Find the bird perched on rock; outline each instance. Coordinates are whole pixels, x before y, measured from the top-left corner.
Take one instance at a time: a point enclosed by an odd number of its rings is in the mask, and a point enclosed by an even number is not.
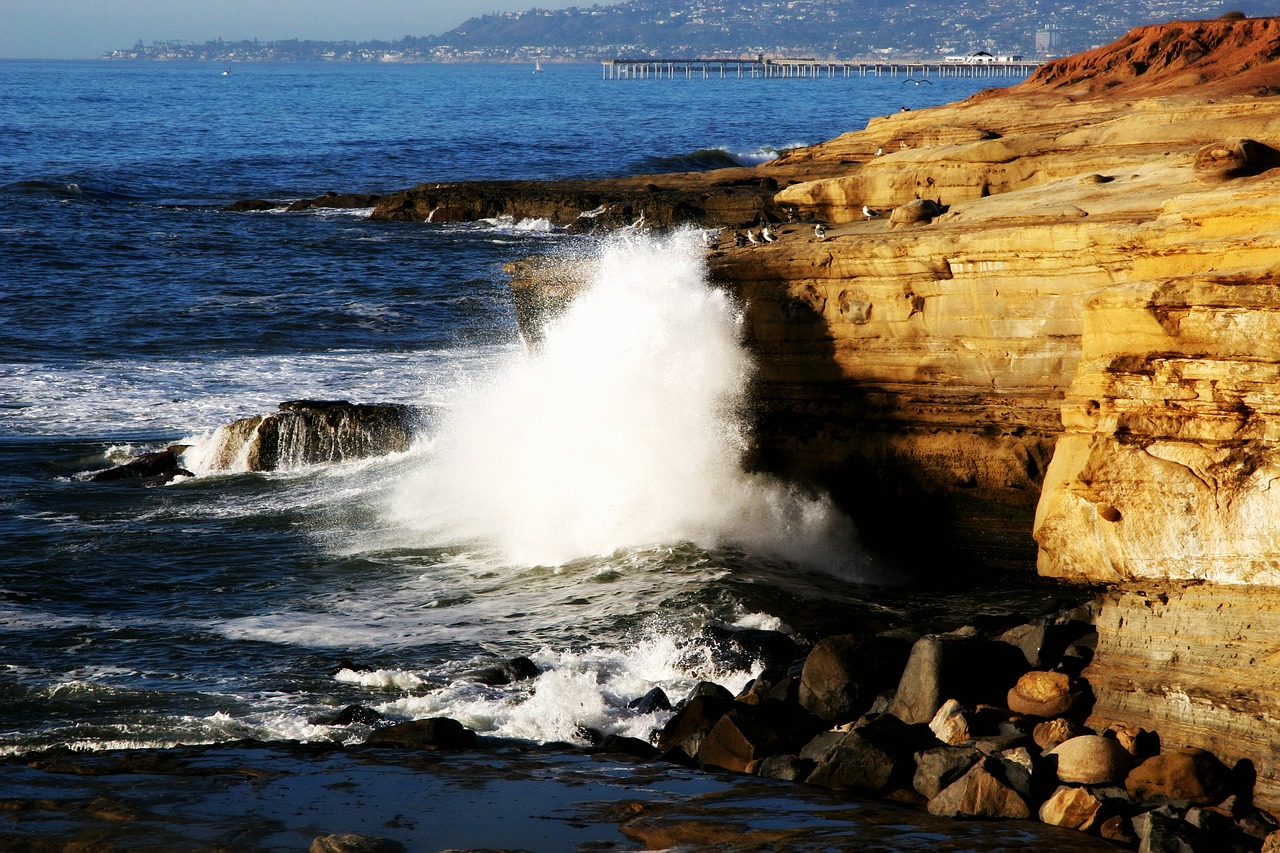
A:
[[[756,237],[754,230],[748,230],[747,235],[747,240],[753,245],[761,245],[761,241]]]
[[[787,219],[788,223],[794,223],[796,219],[797,214],[795,208],[788,208],[787,213]]]
[[[777,241],[778,237],[776,233],[771,230],[769,225],[767,224],[762,228],[761,235],[765,242],[769,243]]]
[[[815,225],[814,231],[815,237],[819,240],[825,240],[826,234],[824,227],[820,223]]]

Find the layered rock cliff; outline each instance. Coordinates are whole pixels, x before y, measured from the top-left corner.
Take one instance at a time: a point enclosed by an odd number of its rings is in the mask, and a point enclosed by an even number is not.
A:
[[[1147,465],[1103,479],[1088,454],[1118,430],[1127,449],[1144,428],[1148,445],[1179,420],[1178,441],[1270,438],[1253,409],[1273,353],[1239,344],[1265,338],[1270,266],[1279,263],[1274,145],[1280,145],[1280,103],[1267,81],[1280,82],[1280,26],[1268,20],[1181,23],[1135,31],[1116,45],[1046,66],[1025,83],[941,108],[889,115],[825,144],[797,151],[762,169],[785,175],[798,164],[850,162],[845,174],[790,184],[774,200],[828,226],[821,241],[810,226],[785,226],[776,245],[718,251],[711,262],[716,279],[743,296],[761,374],[760,464],[801,474],[840,495],[882,549],[908,556],[939,541],[960,542],[960,558],[981,566],[1009,565],[1032,554],[1031,523],[1050,456],[1056,458],[1037,527],[1043,573],[1097,581],[1133,576],[1135,567],[1111,565],[1094,543],[1132,529],[1135,560],[1144,548],[1165,555],[1165,567],[1195,549],[1154,541],[1131,497],[1134,520],[1106,521],[1126,500],[1106,488],[1145,493],[1154,512],[1161,497],[1149,488],[1158,466],[1177,465],[1147,453],[1130,461]],[[922,224],[898,224],[886,213],[917,198],[934,199],[946,212]],[[1220,387],[1244,433],[1207,427],[1209,386]],[[1219,541],[1268,511],[1257,494],[1208,539]],[[1258,451],[1240,451],[1251,460],[1230,482],[1266,484]],[[1202,477],[1174,489],[1203,508],[1214,486]],[[1154,320],[1143,338],[1133,335],[1143,314],[1192,313],[1186,323]],[[1221,326],[1239,323],[1236,343],[1206,351]],[[1200,470],[1231,455],[1215,451],[1179,467]],[[1145,414],[1116,418],[1116,406],[1132,414],[1139,383]],[[1181,352],[1180,372],[1165,368],[1158,356]],[[1213,575],[1222,580],[1238,569],[1217,565]],[[1204,546],[1210,558],[1226,554],[1224,547]],[[1205,400],[1193,414],[1187,399]]]

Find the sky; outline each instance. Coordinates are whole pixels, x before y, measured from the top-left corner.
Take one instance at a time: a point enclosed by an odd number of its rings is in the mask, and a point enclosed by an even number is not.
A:
[[[132,47],[139,39],[147,43],[164,40],[199,42],[220,38],[231,40],[258,38],[265,41],[286,39],[345,40],[393,39],[444,33],[472,17],[495,12],[537,8],[556,9],[593,4],[596,0],[358,0],[117,0],[0,0],[0,58],[93,59],[107,50]]]

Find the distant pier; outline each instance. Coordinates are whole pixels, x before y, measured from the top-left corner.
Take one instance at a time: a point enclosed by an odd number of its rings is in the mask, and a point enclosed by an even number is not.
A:
[[[824,60],[808,58],[772,58],[758,57],[749,59],[705,58],[682,59],[660,58],[623,58],[602,60],[602,79],[694,79],[699,78],[784,79],[885,76],[930,77],[1027,77],[1043,63],[1009,59],[922,62],[917,60]]]

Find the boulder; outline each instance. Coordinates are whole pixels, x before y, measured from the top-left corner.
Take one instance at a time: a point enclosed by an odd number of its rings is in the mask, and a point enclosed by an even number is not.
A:
[[[974,628],[963,628],[950,633],[925,635],[914,643],[890,707],[890,713],[909,723],[929,723],[946,699],[953,698],[968,707],[995,703],[1003,699],[1004,688],[1025,666],[1021,653],[1007,644],[985,640]]]
[[[822,639],[808,654],[800,677],[799,702],[807,710],[830,723],[856,719],[866,712],[877,695],[897,684],[907,659],[909,649],[903,641],[880,636],[836,635]]]
[[[945,212],[945,208],[932,199],[916,199],[893,209],[889,218],[891,227],[899,227],[907,225],[913,225],[928,224],[935,218]]]
[[[720,717],[701,740],[696,756],[698,763],[704,767],[715,767],[735,772],[747,772],[757,762],[768,756],[782,751],[787,743],[786,734],[778,717],[762,712],[761,707],[737,703],[735,707]]]
[[[1210,752],[1196,748],[1188,748],[1155,756],[1135,767],[1128,775],[1124,785],[1132,797],[1142,803],[1183,802],[1200,805],[1210,805],[1218,803],[1229,793],[1231,774],[1227,767]]]
[[[916,767],[913,779],[913,788],[925,797],[931,799],[958,779],[984,757],[976,748],[969,746],[942,746],[929,749],[915,754]]]
[[[963,707],[955,699],[949,699],[943,704],[930,722],[929,727],[939,741],[952,745],[961,744],[971,739],[970,721]]]
[[[665,692],[659,687],[654,687],[643,696],[637,698],[628,703],[628,708],[634,710],[640,714],[650,714],[660,711],[671,710],[672,706]]]
[[[190,445],[171,445],[163,450],[144,453],[123,464],[81,476],[92,482],[143,481],[148,485],[158,485],[166,483],[179,476],[195,476],[190,472],[181,466],[181,458]]]
[[[1221,841],[1210,837],[1200,830],[1174,816],[1156,811],[1136,815],[1131,822],[1139,843],[1139,853],[1219,853],[1224,849]]]
[[[1132,756],[1112,738],[1096,735],[1084,735],[1065,741],[1045,754],[1053,761],[1058,779],[1063,782],[1088,785],[1103,785],[1114,784],[1124,781],[1133,763]]]
[[[1033,738],[1038,747],[1045,752],[1050,751],[1062,743],[1073,738],[1094,733],[1082,724],[1063,718],[1055,719],[1042,721],[1035,726],[1033,732]]]
[[[433,750],[444,749],[464,749],[474,747],[477,742],[476,734],[451,718],[439,717],[411,721],[376,730],[366,740],[366,744],[380,746],[395,746]]]
[[[481,669],[472,674],[472,678],[479,683],[496,686],[510,684],[517,681],[525,680],[536,677],[540,672],[536,664],[526,657],[516,657]]]
[[[1097,824],[1097,831],[1102,838],[1130,848],[1136,846],[1138,840],[1133,830],[1131,821],[1123,815],[1113,815]]]
[[[309,848],[309,853],[404,853],[405,847],[398,842],[388,839],[351,833],[325,835],[315,838]]]
[[[652,745],[645,741],[638,738],[614,734],[609,734],[602,739],[595,749],[599,753],[630,755],[645,759],[650,759],[658,756],[658,750]]]
[[[1106,732],[1109,736],[1114,737],[1123,748],[1140,761],[1155,755],[1159,753],[1159,737],[1158,733],[1130,725],[1117,723],[1108,727]]]
[[[732,701],[734,697],[733,693],[726,688],[714,682],[708,681],[700,681],[678,706],[682,708],[690,702],[699,697],[712,697],[726,701]]]
[[[396,404],[355,404],[345,401],[322,401],[301,400],[280,403],[278,412],[242,419],[218,428],[211,440],[211,448],[206,454],[206,466],[215,471],[268,471],[382,455],[408,450],[415,436],[418,413],[412,407]]]
[[[703,738],[720,718],[735,705],[733,699],[718,695],[695,695],[666,723],[657,738],[656,745],[660,752],[665,753],[678,748],[689,756],[696,756]]]
[[[786,781],[804,781],[812,771],[815,764],[811,761],[794,755],[780,754],[767,757],[760,761],[756,772],[760,777]]]
[[[1029,803],[1037,802],[1043,796],[1036,796],[1035,783],[1037,781],[1034,775],[1035,763],[1026,747],[1018,747],[1000,752],[992,756],[1000,765],[1005,783],[1016,791]]]
[[[1021,675],[1014,687],[1007,692],[1007,704],[1010,710],[1017,713],[1046,718],[1059,717],[1071,708],[1079,692],[1074,691],[1069,676],[1059,672],[1032,671]]]
[[[1102,801],[1086,788],[1063,786],[1057,789],[1040,807],[1038,815],[1042,822],[1078,830],[1087,830],[1093,827],[1102,807]]]
[[[898,787],[907,787],[915,768],[914,755],[922,741],[919,732],[891,715],[885,714],[871,720],[864,725],[844,734],[829,747],[807,780],[810,784],[867,795],[879,795]]]
[[[958,780],[928,801],[929,814],[955,818],[1023,819],[1031,817],[1031,811],[1025,799],[1003,779],[1003,769],[998,761],[988,758],[976,764]]]

